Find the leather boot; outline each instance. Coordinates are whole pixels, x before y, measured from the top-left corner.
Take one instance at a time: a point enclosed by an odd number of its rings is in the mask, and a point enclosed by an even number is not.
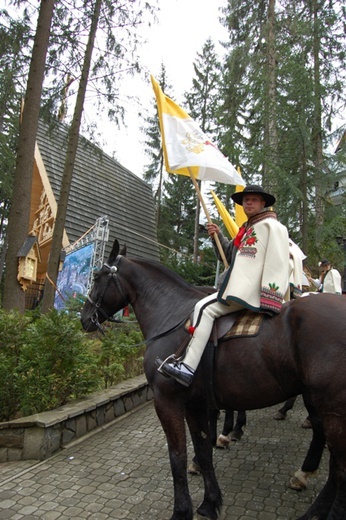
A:
[[[156,359],[156,363],[159,364],[158,371],[164,375],[173,378],[178,382],[186,387],[190,386],[193,380],[194,375],[195,371],[190,367],[183,362],[173,356],[171,356],[162,362],[159,358]]]

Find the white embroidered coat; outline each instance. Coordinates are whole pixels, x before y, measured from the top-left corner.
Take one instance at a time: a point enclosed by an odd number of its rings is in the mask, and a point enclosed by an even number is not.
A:
[[[321,293],[332,293],[341,295],[342,293],[341,280],[341,275],[336,269],[332,268],[325,274],[323,281]]]
[[[289,299],[289,240],[287,228],[278,222],[276,213],[272,211],[265,211],[249,219],[245,225],[246,229],[239,246],[235,251],[234,240],[231,263],[219,290],[217,299],[222,303],[227,304],[227,302],[234,301],[251,310],[259,312],[266,312],[270,314],[278,314],[281,310],[283,301]],[[225,240],[220,240],[222,245],[226,246]],[[230,254],[231,247],[226,248]]]

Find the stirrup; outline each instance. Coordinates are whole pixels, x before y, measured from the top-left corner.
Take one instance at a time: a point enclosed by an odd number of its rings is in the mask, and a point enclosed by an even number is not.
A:
[[[159,367],[157,369],[160,373],[166,377],[168,377],[162,370],[163,365],[167,362],[171,362],[175,363],[179,362],[180,358],[178,358],[174,355],[176,354],[172,354],[162,361],[158,356],[155,360],[155,364]]]

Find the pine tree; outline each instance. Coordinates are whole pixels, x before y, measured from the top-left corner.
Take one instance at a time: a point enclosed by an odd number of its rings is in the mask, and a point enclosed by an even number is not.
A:
[[[145,148],[145,152],[151,160],[145,168],[143,179],[151,185],[153,190],[154,200],[156,208],[156,221],[158,230],[165,225],[161,221],[161,208],[163,193],[164,173],[165,169],[164,164],[163,150],[157,106],[153,100],[153,113],[145,118],[144,124],[141,129],[145,136],[144,144]],[[160,73],[157,80],[162,90],[167,96],[172,98],[172,87],[169,82],[164,64],[162,62]]]
[[[174,251],[173,256],[177,253],[192,256],[193,246],[194,223],[195,207],[195,192],[192,183],[188,177],[174,174],[170,174],[164,182],[164,194],[162,206],[162,226],[158,229],[159,242],[168,246]]]
[[[0,27],[0,67],[1,71],[0,80],[0,160],[1,164],[0,181],[0,245],[1,249],[0,262],[0,280],[2,280],[3,271],[7,246],[7,222],[12,194],[13,180],[15,168],[15,156],[19,126],[22,87],[29,67],[29,58],[23,50],[27,47],[30,37],[28,14],[24,9],[22,19],[14,20],[5,10],[1,10],[2,23]]]
[[[307,253],[313,243],[325,239],[321,233],[321,223],[325,221],[326,193],[332,177],[327,172],[325,149],[327,130],[336,107],[341,101],[343,68],[339,66],[345,55],[345,37],[340,16],[345,8],[339,3],[298,0],[276,4],[270,0],[255,6],[246,0],[237,1],[229,0],[224,12],[224,23],[229,31],[228,54],[225,61],[225,72],[223,103],[220,121],[225,130],[222,139],[224,146],[230,147],[248,182],[260,182],[269,187],[274,186],[278,201],[276,205],[280,218]]]
[[[34,161],[34,151],[39,115],[41,95],[51,24],[54,8],[55,0],[47,0],[41,3],[31,62],[26,91],[25,101],[19,137],[17,159],[14,177],[13,197],[9,214],[8,233],[8,248],[6,256],[6,274],[4,290],[3,308],[8,309],[17,308],[20,312],[24,312],[25,300],[25,295],[17,280],[18,268],[18,261],[17,254],[27,237],[29,220],[32,176]]]
[[[209,37],[204,44],[200,53],[198,53],[193,65],[195,75],[192,80],[192,87],[191,91],[185,93],[185,104],[189,114],[199,125],[203,132],[216,141],[218,136],[217,115],[219,107],[220,73],[221,65],[219,61],[215,49],[215,45]],[[194,228],[193,252],[194,262],[197,262],[199,257],[199,226],[201,206],[199,198],[196,193],[195,199],[196,201],[195,223]],[[202,183],[198,180],[200,187]]]
[[[92,55],[98,25],[101,11],[102,0],[96,0],[92,15],[89,36],[85,53],[81,78],[78,91],[73,120],[69,132],[67,151],[60,191],[59,200],[53,233],[51,249],[47,269],[47,278],[49,283],[45,284],[42,302],[42,312],[47,313],[54,305],[55,288],[57,283],[58,270],[66,218],[68,202],[78,144],[81,119],[89,76],[91,67]]]

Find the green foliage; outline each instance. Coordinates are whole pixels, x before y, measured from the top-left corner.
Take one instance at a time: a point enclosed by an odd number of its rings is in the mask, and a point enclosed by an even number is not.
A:
[[[136,376],[142,371],[143,358],[145,349],[145,345],[134,346],[143,341],[143,337],[140,331],[132,324],[115,324],[108,328],[106,334],[102,337],[99,351],[98,366],[105,388],[116,384],[123,380]]]
[[[19,378],[19,367],[21,355],[21,351],[24,345],[24,336],[26,328],[30,322],[30,317],[21,315],[18,311],[4,312],[0,311],[0,411],[0,420],[7,420],[16,415],[19,409],[19,405],[21,390],[21,382]]]
[[[201,252],[200,257],[200,261],[196,263],[192,261],[191,257],[182,257],[179,255],[174,255],[172,254],[166,258],[165,265],[186,280],[189,284],[200,286],[214,286],[216,267],[216,259],[214,251],[212,247],[209,248],[204,248]]]
[[[223,69],[223,86],[220,92],[221,106],[219,113],[219,125],[222,130],[222,148],[233,163],[241,166],[243,178],[249,183],[262,183],[274,191],[278,201],[276,205],[280,220],[285,224],[308,256],[309,263],[314,263],[317,251],[330,250],[332,257],[336,234],[345,236],[345,227],[336,230],[335,222],[329,221],[328,195],[333,188],[337,173],[345,176],[341,169],[331,172],[331,161],[327,154],[327,147],[336,140],[331,131],[333,126],[338,126],[339,114],[345,102],[344,80],[345,32],[342,24],[344,11],[341,2],[322,2],[315,4],[302,1],[274,3],[263,2],[258,6],[247,0],[229,0],[223,11],[222,23],[227,28],[229,36]]]
[[[0,10],[1,21],[0,28],[0,126],[0,161],[1,165],[0,180],[0,246],[4,242],[11,199],[12,195],[13,177],[15,167],[17,140],[21,99],[23,95],[23,84],[27,71],[29,62],[28,49],[30,42],[30,35],[29,20],[24,10],[22,20],[13,20],[6,10]]]
[[[65,308],[68,312],[73,314],[74,312],[77,316],[79,312],[80,313],[85,301],[85,296],[79,293],[78,293],[74,296],[70,296],[66,299],[65,304]]]
[[[112,385],[143,372],[142,365],[145,346],[132,347],[143,339],[136,323],[110,325],[101,340],[86,334],[81,329],[80,320],[75,315],[54,310],[42,316],[37,312],[29,312],[24,315],[13,311],[0,311],[0,421],[9,420],[22,416],[49,410],[62,405],[73,399],[87,395],[93,391]]]
[[[184,176],[178,175],[170,175],[164,183],[164,195],[162,200],[160,224],[158,234],[160,243],[163,244],[176,251],[180,251],[186,254],[192,254],[193,250],[193,243],[196,208],[196,194],[192,183],[190,179]]]
[[[65,313],[59,313],[54,310],[28,326],[26,333],[26,343],[22,349],[19,370],[22,393],[21,397],[22,411],[25,415],[46,410],[66,403],[68,399],[82,396],[98,388],[99,383],[95,377],[96,360],[93,355],[87,352],[84,345],[85,339],[79,320],[73,319]]]
[[[185,93],[185,98],[188,112],[191,117],[199,123],[201,129],[211,138],[216,139],[218,127],[217,124],[217,114],[220,102],[221,74],[221,64],[219,63],[214,44],[209,37],[203,45],[202,52],[197,54],[196,60],[193,64],[195,77],[192,80],[193,86],[191,91]]]

